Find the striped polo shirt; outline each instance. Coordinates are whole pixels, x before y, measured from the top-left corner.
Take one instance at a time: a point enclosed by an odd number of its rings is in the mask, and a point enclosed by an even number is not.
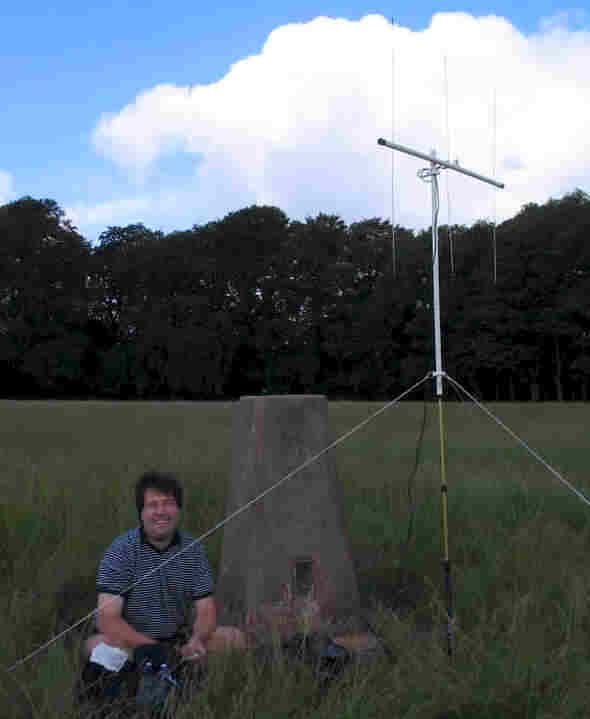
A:
[[[97,592],[123,596],[125,600],[122,616],[134,629],[155,639],[172,638],[187,619],[187,607],[195,600],[210,596],[213,591],[213,580],[211,570],[202,545],[188,534],[177,530],[171,545],[165,550],[161,551],[152,546],[146,538],[142,527],[137,527],[117,537],[105,552],[98,569],[97,578]],[[131,589],[127,588],[152,571],[152,573]],[[180,556],[174,556],[184,549]]]

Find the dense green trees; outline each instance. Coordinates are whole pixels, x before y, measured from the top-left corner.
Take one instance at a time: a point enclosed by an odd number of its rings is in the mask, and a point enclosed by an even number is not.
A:
[[[432,292],[430,231],[416,233],[396,227],[396,267],[393,273],[391,226],[377,217],[347,225],[339,217],[324,214],[293,222],[277,207],[253,206],[229,214],[221,220],[166,235],[139,224],[105,229],[94,248],[70,224],[55,201],[24,198],[0,208],[0,393],[4,396],[58,396],[209,398],[234,397],[244,393],[321,392],[340,397],[391,397],[432,369]],[[492,227],[486,222],[440,229],[442,319],[444,364],[447,371],[484,399],[587,400],[590,386],[590,198],[579,190],[541,206],[530,204],[497,228],[497,281],[493,279]],[[449,234],[453,236],[453,264],[449,252]]]
[[[26,197],[0,208],[0,353],[1,362],[0,385],[3,393],[19,394],[33,392],[56,394],[85,391],[86,355],[90,342],[86,329],[88,319],[87,308],[86,275],[90,258],[90,247],[65,218],[63,212],[53,200],[36,200]]]

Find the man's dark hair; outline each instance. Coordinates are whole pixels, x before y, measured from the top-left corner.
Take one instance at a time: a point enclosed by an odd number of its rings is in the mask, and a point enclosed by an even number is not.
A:
[[[135,488],[135,495],[138,514],[140,517],[144,506],[145,490],[152,489],[174,497],[179,508],[182,507],[183,497],[183,491],[182,487],[174,475],[168,473],[164,473],[153,471],[148,471],[141,476],[136,483]]]

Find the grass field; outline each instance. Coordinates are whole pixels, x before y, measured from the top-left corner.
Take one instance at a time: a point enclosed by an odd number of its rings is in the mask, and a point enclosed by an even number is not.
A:
[[[439,628],[444,628],[441,558],[438,422],[435,405],[416,402],[398,404],[333,450],[343,497],[344,520],[350,536],[366,613],[391,650],[388,658],[352,669],[325,690],[304,665],[295,671],[279,657],[269,664],[258,664],[249,657],[231,656],[218,660],[207,686],[176,712],[176,717],[393,717],[421,719],[590,717],[589,510],[473,404],[451,402],[445,405],[449,499],[449,528],[457,613],[455,658],[449,662]],[[117,534],[137,523],[131,487],[141,471],[152,468],[176,472],[186,487],[184,527],[197,536],[222,518],[231,462],[231,403],[0,402],[0,626],[2,634],[0,665],[9,666],[94,608],[96,565],[105,547]],[[588,492],[590,406],[582,404],[529,404],[489,405],[494,412],[580,490]],[[0,671],[1,719],[90,716],[77,711],[71,696],[81,634],[77,630],[13,672]],[[412,474],[415,506],[413,533],[406,559],[414,606],[395,608],[401,549],[408,530],[408,479]],[[360,402],[335,402],[328,405],[332,437],[339,437],[382,405]],[[222,540],[221,533],[207,542],[208,553],[215,569]],[[417,639],[415,628],[432,623],[436,630]]]

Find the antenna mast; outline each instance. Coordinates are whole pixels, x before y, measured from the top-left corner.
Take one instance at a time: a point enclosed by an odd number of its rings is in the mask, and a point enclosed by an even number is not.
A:
[[[379,145],[428,161],[429,166],[418,171],[419,178],[431,184],[432,212],[433,296],[434,328],[434,348],[435,370],[432,374],[435,384],[439,413],[440,455],[443,559],[447,600],[447,648],[449,656],[453,656],[454,646],[453,628],[454,620],[453,596],[448,534],[448,507],[446,473],[445,442],[442,399],[443,395],[442,378],[447,374],[443,371],[442,362],[440,308],[439,248],[438,235],[439,190],[438,177],[442,169],[450,169],[502,189],[505,184],[461,167],[457,162],[453,163],[438,159],[434,150],[429,155],[380,138],[377,141]]]

